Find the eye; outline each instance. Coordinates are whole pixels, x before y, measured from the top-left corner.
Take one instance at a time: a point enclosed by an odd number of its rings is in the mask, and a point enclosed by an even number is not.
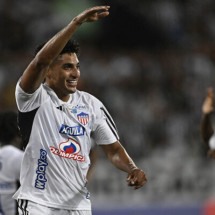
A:
[[[69,64],[64,64],[63,67],[63,69],[68,70],[72,68],[72,64],[68,63]]]

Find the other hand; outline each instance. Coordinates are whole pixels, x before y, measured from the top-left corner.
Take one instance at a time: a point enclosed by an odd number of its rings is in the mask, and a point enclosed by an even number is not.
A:
[[[138,189],[142,187],[147,181],[145,174],[141,169],[135,169],[130,173],[128,174],[127,179],[128,186],[134,187],[134,189]]]

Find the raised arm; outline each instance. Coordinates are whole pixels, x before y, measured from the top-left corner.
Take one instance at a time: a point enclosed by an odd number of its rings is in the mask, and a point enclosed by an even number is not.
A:
[[[127,180],[128,186],[131,186],[135,188],[133,189],[137,189],[143,186],[147,181],[146,177],[144,172],[136,166],[134,162],[128,154],[124,148],[120,143],[118,140],[117,142],[107,145],[101,145],[101,146],[108,158],[113,164],[114,166],[123,171],[128,173]]]
[[[211,116],[214,111],[214,97],[213,90],[212,88],[208,88],[206,97],[203,103],[202,107],[202,111],[201,128],[201,134],[203,139],[206,144],[208,144],[210,139],[214,132],[211,121]]]
[[[38,88],[45,78],[50,66],[54,60],[60,53],[69,40],[70,40],[74,33],[81,24],[85,22],[91,22],[96,21],[100,19],[109,15],[109,6],[97,6],[88,9],[84,11],[77,16],[65,27],[50,39],[37,54],[27,67],[22,76],[20,83],[21,88],[27,93],[32,93]]]
[[[215,159],[215,141],[213,123],[212,125],[214,110],[214,95],[213,90],[212,88],[208,88],[206,97],[203,103],[202,107],[202,111],[201,128],[201,133],[203,141],[206,143],[208,151],[208,156],[214,159]]]

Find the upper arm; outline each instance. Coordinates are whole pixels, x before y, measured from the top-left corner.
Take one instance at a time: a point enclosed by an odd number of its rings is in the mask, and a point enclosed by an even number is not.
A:
[[[46,73],[45,71],[47,68],[37,64],[34,60],[28,65],[28,66],[24,72],[21,78],[20,85],[21,88],[27,93],[32,93],[36,91],[45,78]]]
[[[48,62],[44,57],[44,59],[39,56],[36,56],[30,63],[26,69],[25,70],[21,78],[20,83],[20,87],[27,93],[34,93],[39,87],[44,80],[46,76],[47,72],[49,68],[50,62]]]

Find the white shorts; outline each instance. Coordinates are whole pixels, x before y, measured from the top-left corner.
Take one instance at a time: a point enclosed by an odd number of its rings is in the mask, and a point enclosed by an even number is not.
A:
[[[92,214],[91,210],[70,210],[58,209],[44,206],[31,201],[19,199],[18,202],[18,209],[19,215],[92,215]]]

